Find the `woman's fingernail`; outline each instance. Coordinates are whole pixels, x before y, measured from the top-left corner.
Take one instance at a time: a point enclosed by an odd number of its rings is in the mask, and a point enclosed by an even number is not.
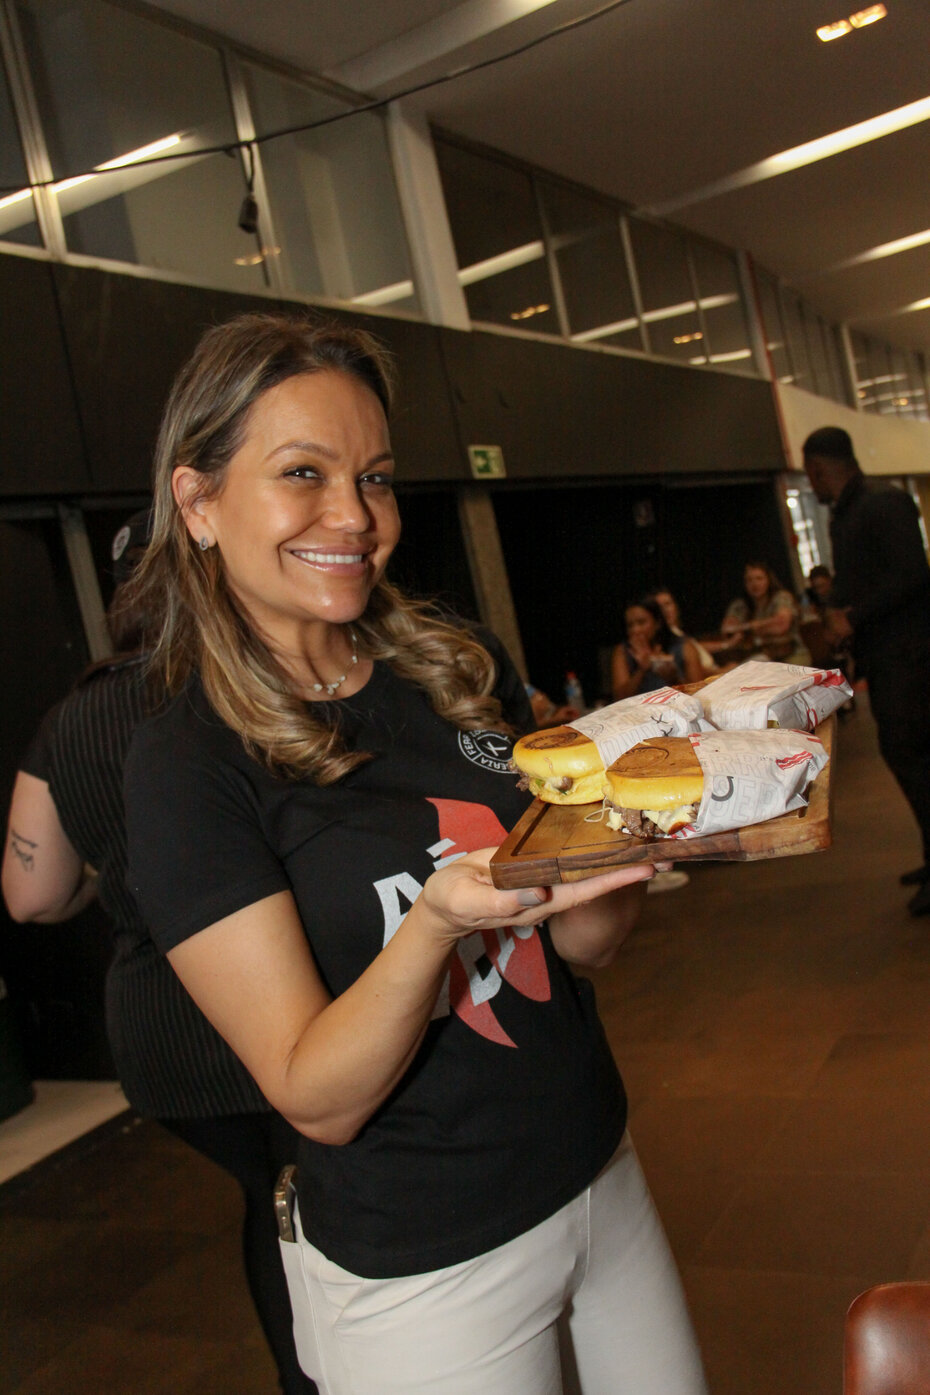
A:
[[[535,906],[541,903],[544,898],[543,894],[539,888],[529,888],[518,890],[517,897],[519,903],[527,908]]]

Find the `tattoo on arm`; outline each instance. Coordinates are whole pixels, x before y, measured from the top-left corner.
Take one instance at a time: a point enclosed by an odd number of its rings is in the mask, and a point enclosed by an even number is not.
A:
[[[10,828],[10,842],[11,850],[18,859],[25,871],[30,872],[35,871],[35,853],[39,844],[27,839]]]

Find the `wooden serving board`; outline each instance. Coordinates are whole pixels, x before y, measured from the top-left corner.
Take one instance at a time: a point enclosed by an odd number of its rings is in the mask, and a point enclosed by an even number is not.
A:
[[[722,833],[687,839],[657,839],[650,842],[611,830],[604,821],[587,823],[586,816],[599,810],[596,804],[561,806],[535,800],[491,858],[492,882],[501,890],[581,880],[620,865],[639,862],[714,860],[747,861],[780,857],[825,850],[831,845],[832,777],[835,755],[836,715],[831,715],[816,731],[831,758],[811,786],[808,805],[765,822]]]

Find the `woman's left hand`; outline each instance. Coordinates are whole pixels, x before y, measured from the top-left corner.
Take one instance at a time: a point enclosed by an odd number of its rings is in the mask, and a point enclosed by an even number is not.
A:
[[[496,848],[484,848],[461,857],[428,879],[422,895],[429,909],[448,919],[455,928],[449,936],[453,941],[477,930],[503,928],[508,925],[527,926],[588,904],[607,894],[650,879],[655,871],[651,863],[640,863],[619,867],[598,876],[575,882],[510,890],[496,889],[490,876],[490,859]]]

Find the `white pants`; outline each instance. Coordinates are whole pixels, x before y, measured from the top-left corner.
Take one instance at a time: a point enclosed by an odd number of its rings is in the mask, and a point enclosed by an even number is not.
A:
[[[327,1395],[707,1395],[701,1364],[674,1262],[628,1134],[609,1164],[589,1188],[545,1222],[491,1252],[447,1268],[409,1277],[376,1281],[355,1276],[330,1261],[298,1233],[297,1243],[282,1245],[294,1312],[295,1334],[301,1365]]]

